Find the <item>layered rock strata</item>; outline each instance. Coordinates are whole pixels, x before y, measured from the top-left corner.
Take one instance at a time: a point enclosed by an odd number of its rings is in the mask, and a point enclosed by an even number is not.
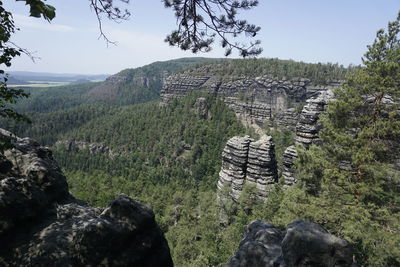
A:
[[[295,175],[294,164],[294,160],[299,157],[298,156],[296,148],[294,145],[287,147],[283,154],[282,167],[282,177],[284,181],[283,188],[287,188],[293,185],[297,181]]]
[[[271,224],[258,220],[251,223],[247,228],[243,239],[240,243],[239,248],[230,260],[227,266],[232,267],[259,266],[267,267],[308,266],[324,266],[328,267],[337,266],[351,266],[353,262],[352,257],[352,246],[345,240],[332,235],[320,225],[315,223],[305,222],[297,220],[287,225],[287,228],[283,231]]]
[[[247,184],[255,184],[258,189],[260,198],[266,198],[277,180],[277,168],[274,145],[272,137],[264,135],[260,140],[255,141],[248,136],[242,137],[235,136],[229,140],[222,153],[222,166],[219,175],[218,188],[221,192],[225,187],[229,187],[230,191],[230,195],[234,201],[238,201],[244,185]]]
[[[246,182],[249,184],[256,184],[256,186],[259,191],[259,196],[262,198],[266,198],[271,190],[278,179],[277,170],[277,162],[275,156],[275,146],[273,142],[272,137],[264,135],[260,140],[256,141],[250,142],[249,147],[247,170],[246,171]]]
[[[223,78],[210,75],[206,76],[194,76],[183,73],[170,76],[166,79],[161,92],[161,97],[164,103],[168,102],[172,99],[181,97],[195,90],[209,93],[224,97],[226,103],[234,109],[238,114],[247,116],[258,123],[263,123],[268,122],[271,118],[283,113],[297,103],[301,103],[305,101],[307,96],[307,87],[311,82],[307,79],[294,79],[290,80],[282,79],[277,79],[270,76],[265,76],[253,78],[245,77],[237,77]]]
[[[120,195],[106,208],[93,208],[70,195],[66,179],[48,148],[41,146],[32,139],[12,137],[8,132],[0,130],[0,139],[9,139],[12,147],[0,153],[0,266],[173,266],[167,242],[155,221],[154,214],[150,208],[124,195]]]
[[[246,179],[247,165],[249,149],[249,145],[252,140],[249,136],[242,137],[236,136],[227,141],[227,143],[222,153],[222,163],[221,170],[219,174],[219,178],[217,186],[219,190],[223,190],[226,185],[230,188],[230,194],[234,200],[238,200]]]
[[[295,143],[304,147],[307,148],[312,144],[320,144],[321,142],[319,137],[319,133],[322,128],[321,124],[318,121],[321,115],[325,110],[330,100],[332,100],[334,95],[333,96],[332,87],[327,90],[322,90],[321,87],[313,91],[313,97],[312,97],[306,101],[306,105],[303,107],[298,119],[296,126],[296,130]],[[297,151],[295,146],[290,146],[283,152],[282,176],[284,180],[284,188],[287,188],[296,183],[296,179],[294,169],[294,159],[298,157]]]
[[[320,116],[322,112],[324,112],[325,108],[329,101],[333,99],[333,94],[332,90],[328,90],[319,93],[318,95],[312,98],[308,99],[300,114],[298,122],[296,126],[296,135],[295,142],[307,148],[309,146],[314,143],[314,144],[318,144],[320,141],[318,134],[321,129],[321,126],[318,122]]]

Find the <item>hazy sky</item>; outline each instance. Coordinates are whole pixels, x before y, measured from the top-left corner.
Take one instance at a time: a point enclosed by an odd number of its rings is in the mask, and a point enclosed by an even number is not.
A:
[[[163,42],[166,35],[177,26],[172,10],[164,8],[161,0],[131,0],[127,7],[132,13],[131,19],[120,24],[105,22],[104,29],[110,39],[118,42],[117,46],[107,46],[103,40],[98,39],[99,33],[96,17],[90,9],[88,0],[48,0],[47,3],[56,7],[57,15],[51,24],[41,19],[28,17],[28,8],[21,2],[6,0],[3,5],[13,13],[16,24],[21,30],[12,38],[15,43],[35,53],[35,56],[40,58],[34,64],[26,55],[14,60],[11,70],[18,70],[46,72],[96,74],[101,73],[113,74],[123,69],[141,66],[152,62],[194,56],[191,52],[184,52]],[[400,9],[400,0],[260,0],[259,6],[253,10],[244,12],[239,15],[262,28],[259,35],[264,51],[261,56],[310,62],[337,62],[341,64],[360,64],[367,45],[372,43],[377,30],[386,27],[388,21],[393,21]],[[223,57],[223,49],[215,47],[211,53],[194,55],[209,57]],[[235,52],[232,57],[238,57]]]

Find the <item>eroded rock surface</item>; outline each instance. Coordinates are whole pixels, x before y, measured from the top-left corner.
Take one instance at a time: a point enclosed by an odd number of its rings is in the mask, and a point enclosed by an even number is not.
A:
[[[274,145],[272,137],[264,135],[257,141],[255,141],[248,136],[242,137],[236,136],[228,140],[227,144],[224,149],[222,155],[222,167],[219,175],[218,188],[220,191],[226,186],[230,188],[230,194],[234,201],[238,200],[245,184],[255,184],[258,189],[260,198],[266,198],[272,189],[273,185],[277,180],[277,168]]]
[[[228,265],[230,267],[247,267],[251,266],[274,267],[312,266],[325,267],[352,266],[352,247],[347,241],[332,235],[319,224],[297,220],[287,225],[286,230],[281,230],[271,224],[257,220],[253,222],[247,227],[244,238],[240,243],[238,250],[231,259]]]
[[[193,91],[202,91],[223,97],[226,103],[234,109],[237,114],[250,118],[256,123],[261,123],[269,122],[272,117],[276,117],[279,122],[282,117],[280,114],[286,113],[294,104],[304,102],[307,98],[307,87],[310,83],[310,80],[301,78],[288,80],[275,78],[268,75],[254,78],[246,77],[219,77],[208,74],[203,76],[195,76],[185,73],[173,74],[165,80],[161,93],[161,97],[164,103],[165,103],[175,98],[179,98]],[[294,127],[291,119],[285,118],[283,124],[289,124]],[[293,108],[285,115],[292,115]]]
[[[292,145],[285,149],[285,150],[282,157],[283,157],[282,164],[282,177],[284,180],[283,188],[287,188],[293,185],[297,181],[295,175],[294,164],[294,160],[299,157],[298,156],[297,152],[296,147]]]
[[[0,154],[0,266],[172,266],[172,261],[167,243],[161,231],[155,222],[154,215],[151,209],[125,195],[120,195],[105,209],[93,208],[78,200],[70,195],[65,177],[54,160],[51,151],[31,139],[12,137],[12,143],[15,148],[8,149]],[[0,130],[2,137],[11,135],[5,131]]]
[[[319,144],[320,140],[318,134],[322,127],[318,122],[320,116],[322,112],[324,112],[325,108],[330,100],[332,100],[334,96],[332,90],[329,90],[321,92],[316,96],[311,98],[306,101],[306,104],[303,108],[300,114],[298,122],[296,126],[296,139],[295,137],[296,144],[299,144],[307,148],[309,146],[314,143],[315,144]]]

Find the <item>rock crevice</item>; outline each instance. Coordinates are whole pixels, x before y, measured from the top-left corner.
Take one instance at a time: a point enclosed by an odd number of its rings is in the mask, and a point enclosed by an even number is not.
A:
[[[353,262],[352,259],[352,246],[345,240],[337,237],[331,234],[320,225],[315,223],[305,222],[297,220],[287,225],[286,230],[281,230],[271,224],[262,221],[256,220],[247,227],[244,238],[240,243],[239,248],[230,260],[227,266],[232,267],[259,266],[269,267],[310,266],[324,266],[328,267],[351,266]]]
[[[156,223],[154,214],[150,208],[124,195],[120,195],[105,209],[91,207],[70,195],[66,179],[54,159],[49,149],[28,138],[21,139],[16,137],[11,137],[12,148],[6,150],[0,154],[0,265],[5,266],[172,266],[172,261],[167,243],[161,231]],[[7,138],[11,135],[4,130],[0,130],[1,137]]]
[[[274,143],[273,142],[272,137],[264,135],[260,140],[255,141],[248,136],[242,137],[236,136],[228,140],[227,144],[224,149],[222,155],[222,166],[219,174],[218,189],[221,190],[226,186],[230,188],[230,195],[234,201],[238,201],[239,198],[245,184],[252,184],[256,185],[258,192],[260,198],[266,198],[268,194],[272,189],[273,184],[277,182],[277,165],[275,157]]]

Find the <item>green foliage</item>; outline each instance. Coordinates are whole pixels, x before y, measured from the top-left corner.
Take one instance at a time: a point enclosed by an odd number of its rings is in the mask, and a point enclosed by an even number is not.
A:
[[[43,15],[43,18],[50,22],[55,16],[56,15],[55,11],[55,7],[52,6],[44,3],[44,1],[38,0],[21,0],[26,2],[27,3],[25,4],[30,6],[30,16],[34,17],[39,18]]]
[[[272,136],[275,146],[275,154],[278,164],[281,164],[283,154],[286,148],[293,144],[294,142],[295,133],[293,129],[291,129],[284,127],[281,127],[277,128],[270,128],[266,129],[265,133],[268,135]]]
[[[15,45],[10,39],[14,33],[18,30],[15,26],[12,14],[3,7],[3,4],[0,0],[0,67],[3,68],[3,63],[6,67],[10,67],[12,59],[22,54],[20,53],[30,54],[27,51]],[[15,111],[9,104],[14,104],[20,98],[28,97],[27,93],[20,89],[11,89],[7,87],[7,77],[4,70],[0,68],[0,117],[8,118],[16,120],[30,121],[26,117]],[[55,17],[55,8],[46,4],[40,0],[24,0],[30,7],[30,15],[34,17],[42,17],[49,21]]]
[[[76,197],[85,201],[94,206],[106,206],[116,195],[124,193],[141,202],[149,204],[155,213],[157,222],[165,233],[173,258],[175,266],[221,266],[226,263],[236,248],[241,237],[247,221],[233,224],[227,228],[220,225],[216,201],[216,195],[214,190],[208,190],[190,189],[174,182],[163,185],[153,183],[146,178],[141,177],[131,180],[124,177],[110,175],[100,171],[87,172],[77,171],[65,171],[71,193]]]
[[[341,65],[329,63],[325,64],[319,63],[316,64],[312,63],[297,62],[292,60],[285,60],[260,58],[258,59],[238,59],[219,61],[214,62],[197,67],[193,67],[185,72],[192,75],[217,75],[229,78],[230,76],[241,77],[255,77],[265,75],[269,75],[283,79],[302,78],[308,78],[315,84],[327,84],[333,81],[343,80],[347,74],[352,72],[357,68],[350,66],[347,68]],[[245,97],[245,94],[240,97]]]
[[[331,231],[355,244],[357,260],[363,265],[374,266],[396,266],[400,264],[400,250],[398,245],[400,241],[400,209],[399,185],[400,176],[396,166],[399,161],[400,119],[400,43],[398,38],[400,31],[400,14],[396,21],[389,23],[388,31],[379,30],[374,43],[369,47],[364,59],[364,67],[356,70],[348,79],[343,88],[335,92],[336,100],[331,102],[321,120],[323,128],[320,134],[324,144],[319,147],[311,146],[309,150],[299,149],[298,174],[301,181],[298,185],[287,191],[273,220],[276,224],[284,224],[295,218],[300,218],[321,223]]]
[[[111,160],[103,155],[91,155],[87,152],[72,153],[57,149],[56,156],[60,163],[67,168],[87,171],[95,169],[100,169],[109,173],[133,177],[144,176],[151,180],[160,183],[168,183],[171,179],[178,180],[188,185],[197,185],[209,188],[215,188],[221,161],[220,157],[222,149],[227,139],[234,135],[244,133],[244,129],[236,119],[234,114],[222,101],[209,96],[207,98],[208,108],[213,118],[209,120],[199,120],[193,108],[194,103],[200,95],[194,94],[188,96],[165,107],[159,107],[157,103],[150,103],[139,105],[135,105],[112,109],[95,118],[83,123],[80,127],[67,126],[69,130],[65,134],[61,134],[57,138],[62,139],[85,141],[93,143],[102,143],[121,155]],[[80,109],[75,109],[77,117]],[[59,129],[60,133],[63,128],[61,124]],[[61,117],[58,123],[63,123]],[[87,115],[91,115],[89,109]]]

